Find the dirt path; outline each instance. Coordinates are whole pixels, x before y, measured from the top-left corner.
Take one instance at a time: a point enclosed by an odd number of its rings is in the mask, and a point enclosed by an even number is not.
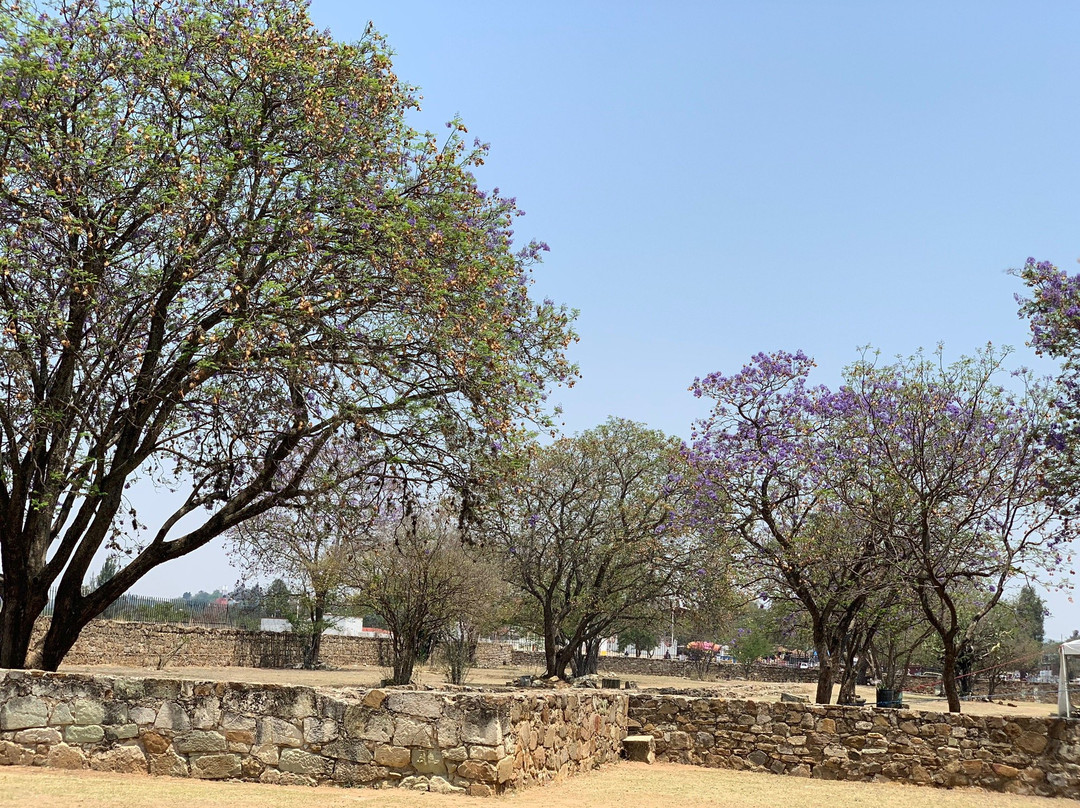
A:
[[[412,792],[401,789],[342,789],[329,786],[314,788],[263,785],[255,783],[217,782],[84,771],[73,772],[12,767],[0,767],[0,805],[4,808],[38,808],[57,805],[66,808],[222,808],[350,808],[357,805],[384,808],[511,808],[657,808],[709,806],[728,808],[758,808],[777,805],[796,805],[800,808],[921,808],[926,805],[949,808],[1075,808],[1076,801],[1000,794],[973,789],[944,790],[884,783],[846,783],[665,764],[622,763],[560,782],[494,799]]]

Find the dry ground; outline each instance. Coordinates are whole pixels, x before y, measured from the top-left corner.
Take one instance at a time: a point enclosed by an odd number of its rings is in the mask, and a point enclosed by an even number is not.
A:
[[[62,666],[61,671],[95,673],[109,675],[181,678],[191,680],[212,680],[304,685],[319,687],[353,686],[360,687],[376,687],[387,674],[385,669],[373,665],[330,671],[312,671],[226,667],[146,669],[103,666]],[[815,688],[813,684],[752,682],[743,680],[701,682],[679,677],[638,675],[633,678],[640,688],[672,688],[709,690],[721,697],[770,701],[778,701],[784,692],[813,699]],[[975,715],[1017,715],[1043,717],[1056,713],[1053,705],[1030,702],[991,702],[972,701],[963,703],[963,712]],[[536,668],[506,667],[494,669],[473,669],[467,684],[478,686],[504,685],[512,679],[525,674],[539,674]],[[945,699],[934,696],[904,693],[905,705],[915,709],[945,712],[948,708]],[[437,687],[446,682],[440,669],[418,668],[416,678],[420,683]],[[873,687],[858,688],[859,694],[872,704],[875,698]]]
[[[654,808],[716,806],[727,808],[760,808],[764,806],[795,805],[801,808],[920,808],[929,804],[939,808],[1076,808],[1073,800],[1026,797],[969,789],[945,790],[886,783],[847,783],[666,764],[623,763],[501,798],[476,798],[399,790],[343,789],[330,786],[311,788],[231,782],[227,783],[83,771],[74,772],[12,767],[0,768],[0,808],[56,806],[67,808],[222,808],[350,808],[355,805],[388,808],[501,808]]]

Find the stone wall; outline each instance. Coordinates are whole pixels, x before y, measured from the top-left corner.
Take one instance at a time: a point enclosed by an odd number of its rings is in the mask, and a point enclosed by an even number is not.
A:
[[[628,732],[654,735],[658,759],[714,767],[745,769],[826,779],[895,781],[943,786],[975,786],[1009,792],[1076,798],[1080,791],[1080,722],[1053,718],[991,717],[898,710],[635,694],[630,698]]]
[[[693,678],[692,664],[686,661],[612,655],[604,655],[598,659],[598,670],[603,673],[619,674],[628,677],[639,675],[674,676],[688,678]],[[748,674],[745,665],[716,664],[711,666],[705,676],[706,680],[730,680],[735,679],[782,683],[787,682],[813,683],[817,681],[817,671],[770,665],[752,665]],[[512,654],[512,663],[517,666],[543,669],[545,665],[544,653],[514,650]]]
[[[0,673],[0,764],[120,771],[212,779],[239,779],[288,784],[334,783],[345,786],[396,786],[425,790],[486,795],[564,777],[616,759],[626,730],[627,695],[614,692],[547,691],[492,694],[408,690],[317,689],[297,687],[8,671]]]
[[[247,632],[240,629],[169,624],[95,620],[84,628],[76,644],[65,658],[65,663],[73,665],[109,665],[156,668],[163,659],[172,667],[232,666],[250,664],[242,652],[245,640],[280,637],[267,632]],[[334,635],[323,635],[320,660],[330,667],[347,667],[357,665],[389,665],[389,651],[384,640],[371,638]],[[477,664],[481,667],[496,667],[510,663],[512,650],[508,644],[480,643],[477,649]]]

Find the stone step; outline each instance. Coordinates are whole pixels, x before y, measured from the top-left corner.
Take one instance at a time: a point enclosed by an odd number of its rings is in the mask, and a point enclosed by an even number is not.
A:
[[[645,762],[650,764],[655,761],[655,740],[653,735],[629,735],[623,738],[623,748],[626,758],[631,761]]]

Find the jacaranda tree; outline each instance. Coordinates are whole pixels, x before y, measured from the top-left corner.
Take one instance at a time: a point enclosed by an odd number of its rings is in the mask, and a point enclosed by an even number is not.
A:
[[[1009,352],[989,349],[947,365],[940,356],[916,356],[885,365],[865,358],[846,370],[847,384],[833,402],[848,424],[843,450],[834,454],[834,462],[850,469],[837,493],[848,508],[884,538],[883,559],[894,566],[941,642],[944,687],[951,711],[959,712],[958,661],[977,633],[980,623],[999,601],[1006,586],[1021,570],[1033,574],[1057,569],[1076,531],[1060,509],[1063,499],[1046,496],[1043,438],[1051,424],[1051,401],[1042,387],[1023,375],[1014,378],[1015,393],[1003,386],[1003,361]]]
[[[529,266],[544,245],[511,248],[514,200],[480,191],[471,171],[485,159],[482,144],[467,145],[458,122],[441,143],[405,123],[417,97],[394,74],[383,39],[371,31],[357,44],[341,44],[314,29],[302,5],[284,0],[0,0],[0,557],[3,569],[0,666],[56,668],[87,622],[147,572],[296,495],[314,458],[331,435],[351,436],[392,464],[460,484],[480,484],[475,458],[515,439],[521,418],[535,417],[547,382],[573,374],[562,353],[572,336],[566,311],[529,299]],[[139,476],[179,490],[176,510],[146,530],[123,492]],[[89,592],[83,588],[94,555],[111,541],[124,545],[130,560],[113,578]],[[32,647],[30,633],[56,586],[55,616]]]
[[[730,543],[745,585],[771,600],[794,600],[807,614],[820,665],[815,701],[828,704],[850,628],[872,594],[886,586],[879,573],[880,533],[849,517],[831,487],[829,459],[839,425],[831,390],[807,384],[813,361],[802,353],[759,354],[736,375],[715,373],[694,382],[693,393],[716,401],[710,417],[696,424],[687,456],[696,470],[694,503],[688,514],[693,526],[722,544]]]

